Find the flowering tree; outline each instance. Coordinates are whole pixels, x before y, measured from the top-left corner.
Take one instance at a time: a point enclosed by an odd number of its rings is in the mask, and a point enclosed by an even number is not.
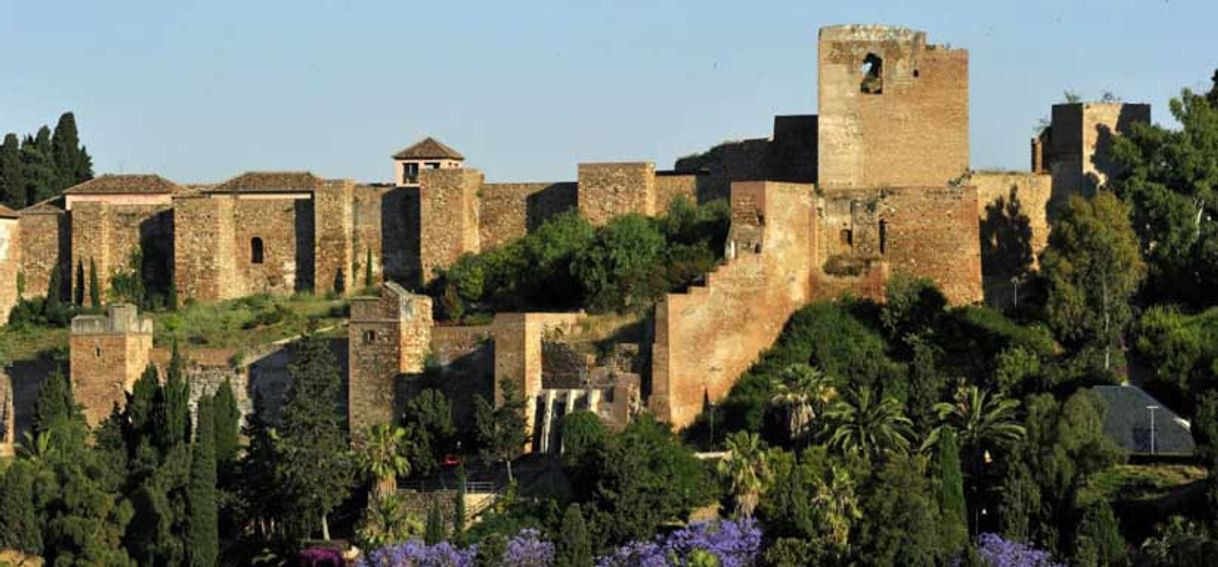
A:
[[[412,540],[401,544],[385,547],[371,552],[357,562],[357,567],[473,567],[476,553],[476,547],[460,549],[447,542],[443,542],[433,545],[428,545],[419,540]]]
[[[756,564],[760,553],[762,535],[760,529],[752,519],[743,519],[736,521],[724,521],[716,523],[696,523],[651,542],[635,542],[617,549],[613,554],[600,558],[597,567],[689,567],[695,564],[692,560],[699,555],[712,554],[721,567],[749,567]]]
[[[549,567],[553,562],[555,549],[554,544],[540,539],[540,531],[533,529],[525,529],[508,541],[504,555],[500,563],[506,567]]]
[[[1053,561],[1051,553],[1023,544],[1006,540],[996,534],[986,533],[978,536],[978,554],[986,564],[996,567],[1062,567],[1062,564]]]

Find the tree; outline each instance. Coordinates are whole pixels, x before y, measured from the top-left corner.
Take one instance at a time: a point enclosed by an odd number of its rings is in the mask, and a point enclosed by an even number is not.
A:
[[[812,433],[812,423],[817,414],[834,395],[830,379],[821,371],[807,364],[797,363],[785,368],[773,385],[774,394],[771,399],[772,403],[782,409],[786,419],[788,438],[798,446],[808,441]]]
[[[237,468],[237,501],[241,503],[242,518],[255,534],[267,539],[275,535],[281,526],[277,521],[285,512],[285,493],[278,479],[277,460],[277,449],[278,435],[268,422],[266,405],[261,392],[254,392],[253,411],[247,418],[243,432],[250,442]]]
[[[95,310],[101,308],[101,293],[95,261],[90,257],[89,272],[89,292],[90,306]]]
[[[364,286],[369,288],[373,286],[374,283],[372,262],[373,260],[371,248],[367,248],[366,251],[364,267]]]
[[[189,385],[185,379],[184,360],[176,339],[171,346],[171,358],[167,368],[165,384],[163,390],[165,410],[159,414],[162,422],[158,424],[158,443],[163,452],[167,452],[171,447],[188,444],[191,438],[189,400]]]
[[[717,464],[719,473],[727,482],[735,503],[735,511],[738,516],[751,517],[757,505],[762,493],[766,490],[770,475],[765,451],[758,434],[745,431],[737,431],[727,437],[726,442],[727,456]]]
[[[204,395],[199,401],[197,415],[197,431],[191,457],[190,492],[189,504],[190,512],[190,563],[192,567],[212,567],[216,565],[218,556],[218,521],[216,488],[217,478],[215,447],[216,433],[214,427],[213,398]]]
[[[964,483],[954,429],[948,429],[940,433],[937,445],[935,467],[941,522],[943,530],[943,542],[949,555],[954,556],[961,552],[968,544],[969,528],[966,502],[964,491]]]
[[[492,407],[482,396],[477,396],[475,402],[475,416],[476,438],[482,459],[487,463],[502,462],[506,466],[509,482],[514,482],[512,471],[512,460],[519,456],[528,440],[527,428],[524,415],[526,404],[515,385],[505,379],[501,384],[502,401],[498,407]]]
[[[91,159],[85,150],[80,144],[76,123],[73,113],[65,112],[60,116],[51,139],[52,154],[57,176],[54,192],[58,193],[67,188],[92,178],[92,168]]]
[[[934,407],[942,424],[928,439],[927,446],[935,444],[945,429],[953,429],[953,436],[958,432],[961,447],[967,452],[969,460],[968,465],[971,474],[975,472],[986,449],[1019,440],[1025,433],[1025,428],[1016,422],[1016,411],[1019,406],[1019,401],[1006,399],[1000,394],[993,394],[972,385],[961,386],[957,391],[954,403],[939,403]]]
[[[894,454],[876,474],[869,493],[863,500],[864,512],[858,527],[859,541],[856,546],[861,564],[876,566],[915,565],[941,565],[947,558],[939,542],[939,507],[934,501],[930,482],[922,472],[925,464],[922,457]]]
[[[876,399],[870,388],[864,387],[858,390],[849,390],[826,410],[825,415],[829,434],[828,445],[844,453],[860,454],[869,458],[879,457],[888,452],[903,452],[909,449],[912,422],[903,414],[900,403],[891,398]]]
[[[593,563],[593,556],[591,544],[583,516],[577,504],[569,504],[563,515],[559,540],[555,550],[554,567],[591,567]]]
[[[457,489],[454,496],[453,527],[453,534],[452,539],[455,544],[460,545],[465,545],[465,528],[468,515],[465,504],[468,492],[468,476],[462,463],[457,470]]]
[[[216,390],[214,398],[214,414],[215,448],[216,458],[222,469],[228,466],[236,460],[238,447],[238,439],[240,427],[240,413],[230,380],[226,378]]]
[[[19,138],[15,133],[9,133],[5,135],[3,143],[0,147],[0,199],[6,205],[16,209],[22,208],[27,205],[26,188]]]
[[[1130,298],[1136,290],[1145,270],[1130,221],[1128,207],[1110,192],[1100,192],[1089,201],[1076,196],[1071,198],[1065,210],[1054,226],[1041,265],[1048,283],[1047,318],[1060,337],[1083,349],[1097,349],[1102,351],[1104,372],[1111,371],[1113,364],[1113,349],[1119,347],[1121,334],[1132,317]]]
[[[647,304],[669,289],[661,271],[656,269],[665,254],[666,241],[653,219],[633,213],[612,218],[607,225],[597,232],[591,244],[576,254],[571,269],[582,285],[589,305],[599,310],[630,310]]]
[[[83,261],[78,260],[75,273],[75,284],[73,288],[73,301],[76,306],[80,307],[84,305],[85,288],[86,286],[84,266]]]
[[[1120,534],[1116,517],[1107,501],[1098,500],[1083,509],[1075,535],[1074,550],[1071,564],[1080,567],[1120,566],[1126,563],[1125,543]]]
[[[427,388],[409,400],[404,409],[404,426],[406,430],[403,442],[412,472],[425,475],[434,472],[438,466],[444,454],[450,451],[456,431],[453,421],[451,404],[439,389]]]
[[[358,441],[357,448],[358,465],[361,471],[373,480],[373,498],[380,500],[397,490],[397,477],[410,474],[410,462],[404,453],[404,446],[405,429],[387,424],[378,424],[369,428],[365,435]]]
[[[33,204],[54,196],[57,174],[52,154],[50,129],[43,125],[33,137],[27,136],[23,142],[21,148],[22,171],[25,179],[25,191],[28,200],[23,206]]]
[[[38,521],[38,515],[33,498],[35,475],[34,465],[25,461],[19,460],[11,464],[3,476],[3,484],[0,490],[0,549],[14,549],[36,555],[42,552],[42,539]]]
[[[442,514],[439,507],[436,503],[432,502],[428,508],[427,516],[424,535],[424,542],[431,546],[443,542],[445,538]]]
[[[1218,85],[1206,94],[1185,89],[1169,105],[1171,113],[1182,128],[1170,130],[1161,126],[1135,123],[1124,136],[1114,136],[1110,154],[1120,174],[1108,184],[1130,205],[1142,252],[1148,264],[1149,284],[1155,294],[1168,301],[1200,305],[1213,304],[1218,297],[1210,284],[1218,275],[1218,165],[1212,158],[1218,150]]]
[[[289,371],[293,379],[282,410],[281,443],[275,444],[279,475],[288,505],[297,521],[306,522],[308,518],[320,519],[323,539],[329,540],[328,513],[347,497],[353,478],[353,468],[339,408],[341,378],[334,353],[312,324],[293,350]]]

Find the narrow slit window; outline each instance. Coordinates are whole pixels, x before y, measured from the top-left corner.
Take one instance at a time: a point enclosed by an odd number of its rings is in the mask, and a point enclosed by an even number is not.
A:
[[[839,234],[839,238],[840,244],[849,247],[853,245],[853,237],[852,230],[848,228],[843,228]]]
[[[878,228],[879,244],[879,248],[880,254],[885,254],[887,251],[888,229],[888,221],[882,219],[879,222]]]
[[[376,341],[376,330],[365,330],[362,335],[364,344],[370,344]]]
[[[860,87],[861,92],[865,94],[881,94],[883,87],[883,63],[882,58],[873,53],[869,53],[864,59],[861,69],[862,77],[862,81]]]
[[[251,239],[250,247],[251,253],[251,263],[256,264],[262,264],[264,261],[264,247],[263,240],[259,237],[255,237]]]

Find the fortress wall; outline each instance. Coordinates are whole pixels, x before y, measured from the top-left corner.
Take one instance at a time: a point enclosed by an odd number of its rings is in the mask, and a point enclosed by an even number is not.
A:
[[[353,298],[351,305],[351,316],[348,328],[348,343],[351,355],[348,359],[348,412],[351,431],[358,436],[370,426],[392,422],[399,409],[397,394],[397,382],[400,375],[420,374],[423,370],[425,357],[430,348],[432,321],[432,303],[429,297],[408,293],[396,284],[390,283],[382,287],[379,296]]]
[[[12,218],[1,218],[0,223],[0,324],[6,323],[10,312],[18,301],[17,276],[21,268],[20,227],[18,219]]]
[[[981,227],[983,272],[987,275],[1013,275],[1022,269],[1037,269],[1039,256],[1047,245],[1049,230],[1049,210],[1052,193],[1052,177],[1046,174],[1015,172],[982,172],[973,173],[967,183],[977,187]],[[1012,259],[1001,257],[1005,248],[1027,245],[1029,264],[1017,266],[1011,263]]]
[[[724,397],[742,373],[776,340],[790,315],[810,299],[810,278],[814,267],[816,231],[815,208],[811,185],[773,182],[739,182],[732,185],[733,228],[729,238],[729,248],[736,256],[708,276],[706,285],[693,287],[686,293],[668,295],[656,308],[650,410],[679,429],[690,424],[702,410],[704,399],[715,401]]]
[[[295,291],[312,289],[314,258],[313,204],[307,195],[266,198],[245,198],[219,195],[213,199],[232,199],[232,213],[233,247],[228,260],[235,268],[235,292],[237,297],[262,293],[290,294]],[[263,262],[259,264],[252,263],[253,238],[260,238],[263,243]],[[324,290],[332,285],[332,279]]]
[[[236,200],[226,197],[185,197],[174,200],[175,241],[174,246],[174,286],[180,302],[191,298],[202,301],[215,301],[239,296],[235,266],[233,262],[234,246],[233,207]]]
[[[352,289],[359,289],[364,286],[365,263],[371,253],[373,284],[385,281],[386,271],[385,240],[382,235],[385,231],[396,232],[395,228],[386,227],[387,222],[384,216],[387,212],[385,205],[387,196],[394,188],[368,185],[357,185],[353,188],[352,199],[352,236],[351,249],[353,265],[358,265],[358,269],[352,269]],[[405,210],[397,212],[399,217],[390,221],[400,225],[404,223]],[[393,254],[392,262],[399,265],[402,261],[401,252]]]
[[[656,174],[655,179],[654,214],[659,215],[666,213],[673,200],[679,196],[684,196],[692,203],[699,203],[698,186],[700,175],[693,173],[662,172]]]
[[[313,290],[320,294],[331,292],[343,294],[362,285],[362,274],[352,273],[354,257],[352,248],[353,228],[352,223],[353,183],[341,180],[326,180],[314,189],[312,207],[314,237],[307,245],[313,247]],[[301,239],[300,228],[294,223],[293,230],[295,239]],[[296,259],[298,272],[305,271],[299,254]],[[308,289],[307,285],[297,285],[298,289]],[[308,281],[298,275],[297,280],[301,282]],[[306,246],[303,241],[296,246]]]
[[[889,189],[882,203],[882,216],[888,223],[887,250],[883,257],[890,263],[893,274],[903,272],[935,280],[951,304],[964,304],[982,301],[980,244],[977,230],[977,220],[979,213],[977,188],[970,186],[960,187],[917,187]]]
[[[532,431],[536,406],[532,399],[542,390],[542,339],[550,332],[560,329],[569,331],[584,317],[584,313],[498,313],[493,323],[494,351],[494,401],[497,406],[502,403],[503,397],[502,387],[505,382],[513,384],[526,402],[526,422],[528,430]]]
[[[145,241],[150,245],[144,254],[158,254],[165,256],[156,268],[169,273],[172,253],[169,248],[173,237],[171,206],[162,204],[127,204],[111,201],[82,201],[74,204],[70,213],[72,226],[72,267],[78,262],[82,263],[86,272],[86,286],[90,259],[96,263],[101,298],[104,303],[110,288],[110,280],[115,273],[129,270],[132,255],[141,250],[141,242]],[[87,302],[89,294],[85,291],[84,296]]]
[[[479,191],[479,234],[481,249],[487,249],[524,236],[552,216],[576,208],[576,184],[569,182],[541,182],[537,183],[485,183]]]
[[[46,208],[21,212],[19,222],[19,246],[20,268],[25,280],[24,297],[29,298],[47,295],[54,271],[59,270],[60,282],[59,296],[66,298],[66,292],[70,289],[73,270],[70,264],[71,251],[70,247],[71,237],[69,230],[68,215],[62,211],[48,207]]]
[[[373,275],[374,283],[391,280],[413,287],[418,285],[419,240],[420,222],[419,213],[418,188],[357,185],[353,190],[352,222],[354,235],[352,246],[353,262],[362,266],[370,249],[373,259]],[[363,272],[362,267],[356,275],[358,282],[357,288],[363,284]]]
[[[655,168],[653,163],[648,162],[618,163],[581,163],[578,167],[578,205],[580,213],[594,225],[602,225],[608,222],[611,218],[629,213],[636,213],[650,216],[655,214]]]
[[[968,51],[927,45],[925,32],[882,26],[834,26],[820,30],[818,78],[819,120],[818,126],[819,184],[828,187],[940,185],[960,176],[968,169]],[[878,93],[863,92],[864,75],[861,70],[869,54],[882,59],[882,87]]]
[[[446,169],[426,169],[420,172],[420,217],[423,221],[420,228],[420,274],[423,285],[435,278],[435,270],[449,265],[462,254],[468,252],[477,252],[481,249],[479,241],[480,222],[477,193],[483,184],[483,174],[477,170],[460,168]]]

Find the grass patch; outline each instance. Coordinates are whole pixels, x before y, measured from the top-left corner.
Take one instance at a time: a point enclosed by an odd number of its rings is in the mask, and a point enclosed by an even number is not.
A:
[[[302,334],[311,319],[316,319],[323,328],[338,324],[346,317],[348,312],[346,300],[301,294],[290,296],[257,295],[235,300],[213,303],[196,303],[185,306],[174,312],[155,313],[151,315],[154,321],[154,343],[158,346],[169,346],[175,339],[182,345],[215,348],[238,348],[269,343]]]
[[[1144,501],[1155,500],[1166,497],[1185,489],[1190,485],[1205,478],[1206,474],[1205,470],[1197,466],[1177,464],[1141,465],[1121,464],[1098,473],[1091,478],[1080,498],[1100,498],[1110,501],[1124,500],[1128,501],[1139,500]]]
[[[16,361],[23,361],[34,360],[44,355],[59,351],[66,352],[68,344],[69,329],[65,328],[30,326],[0,327],[0,352],[4,362],[9,363]]]

